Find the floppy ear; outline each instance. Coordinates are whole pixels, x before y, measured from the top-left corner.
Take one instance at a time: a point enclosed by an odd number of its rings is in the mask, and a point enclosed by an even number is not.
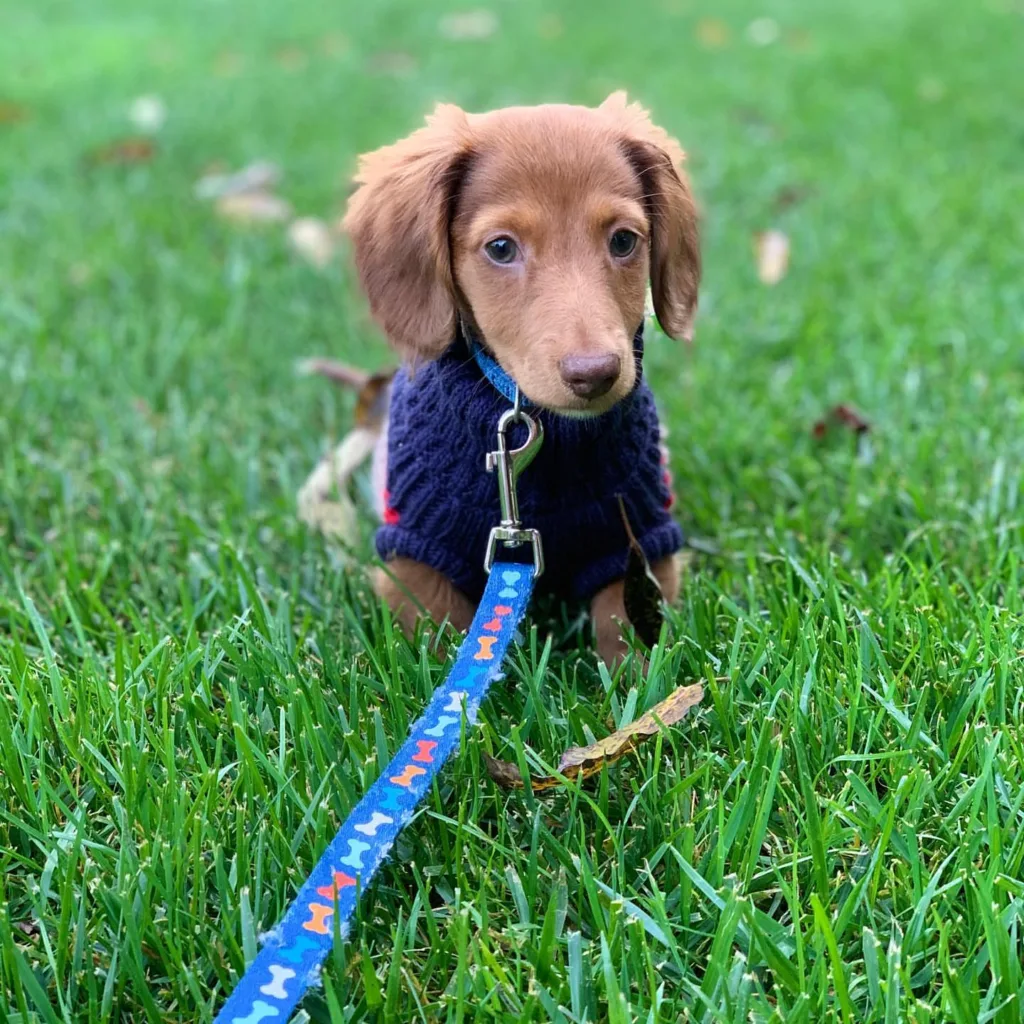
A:
[[[464,111],[453,105],[439,105],[423,127],[402,141],[362,156],[355,180],[360,186],[350,200],[343,225],[352,242],[357,271],[373,316],[393,346],[406,358],[437,358],[454,338],[456,312],[449,246],[449,225],[458,188],[469,157],[469,125]]]
[[[692,339],[694,317],[696,313],[701,269],[697,212],[686,173],[681,169],[686,157],[679,144],[662,129],[653,124],[646,110],[638,103],[628,103],[625,92],[615,92],[598,109],[609,118],[621,134],[623,148],[641,181],[651,226],[651,285],[656,314],[663,329],[674,338]]]

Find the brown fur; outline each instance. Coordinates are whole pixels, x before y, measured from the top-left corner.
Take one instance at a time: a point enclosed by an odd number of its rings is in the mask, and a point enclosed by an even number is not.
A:
[[[527,396],[546,409],[570,415],[598,415],[629,393],[636,382],[631,339],[642,318],[648,280],[660,324],[672,337],[691,337],[701,265],[696,213],[678,144],[652,122],[644,109],[617,92],[596,109],[561,105],[509,108],[484,114],[467,114],[455,106],[440,105],[425,126],[406,139],[363,156],[344,225],[353,242],[357,270],[374,316],[395,348],[409,360],[436,358],[450,345],[458,316],[469,322]],[[433,569],[396,559],[378,581],[378,589],[407,628],[416,621],[418,605],[437,621],[448,618],[457,629],[466,628],[473,610],[468,600]],[[621,370],[609,389],[589,399],[569,386],[565,362],[582,357],[617,357]],[[625,619],[619,583],[593,599],[599,650],[609,661],[620,648],[615,618]],[[512,238],[521,254],[515,265],[496,265],[483,247],[498,236]],[[635,250],[627,258],[613,257],[608,248],[611,235],[622,228],[639,236]],[[670,597],[679,589],[673,559],[654,567]]]

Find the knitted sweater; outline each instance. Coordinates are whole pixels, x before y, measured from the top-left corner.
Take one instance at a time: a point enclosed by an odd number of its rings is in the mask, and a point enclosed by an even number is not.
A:
[[[674,553],[682,546],[682,531],[669,513],[673,501],[653,395],[642,376],[642,326],[636,335],[637,385],[631,394],[599,417],[577,419],[531,409],[543,421],[544,440],[539,452],[517,481],[522,524],[540,530],[547,567],[538,587],[561,595],[587,599],[625,574],[628,543],[618,503],[621,494],[633,530],[651,563]],[[376,545],[380,558],[407,557],[435,568],[472,599],[480,598],[486,582],[483,561],[490,529],[501,520],[496,476],[485,469],[485,455],[496,448],[496,424],[508,403],[485,378],[461,335],[441,358],[415,371],[400,369],[393,382],[389,413],[384,524],[377,532]],[[510,447],[521,445],[526,429],[516,424],[510,432]],[[520,558],[531,557],[525,545]]]

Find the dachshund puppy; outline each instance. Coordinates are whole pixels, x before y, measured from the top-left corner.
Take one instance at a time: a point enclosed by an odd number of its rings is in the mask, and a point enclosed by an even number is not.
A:
[[[679,593],[676,560],[683,536],[669,513],[672,499],[653,398],[642,375],[643,327],[648,282],[661,328],[674,338],[690,338],[697,304],[700,258],[696,212],[678,144],[620,92],[595,109],[566,105],[509,108],[476,115],[442,104],[410,138],[363,156],[344,223],[371,313],[405,363],[393,382],[387,427],[376,457],[384,498],[376,548],[386,564],[375,585],[407,630],[421,614],[467,629],[485,582],[483,563],[488,531],[500,520],[496,478],[485,470],[484,455],[496,447],[496,420],[510,406],[473,355],[477,347],[501,367],[546,428],[542,450],[518,481],[522,523],[541,532],[548,569],[538,585],[590,603],[599,655],[610,665],[622,657],[623,585],[627,546],[619,499],[669,602]]]

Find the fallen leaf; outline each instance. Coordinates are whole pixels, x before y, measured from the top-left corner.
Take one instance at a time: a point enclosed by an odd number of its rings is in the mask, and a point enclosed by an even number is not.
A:
[[[351,45],[348,37],[340,33],[329,33],[320,41],[320,50],[326,57],[336,58],[343,55],[349,51]]]
[[[440,34],[448,39],[461,41],[468,40],[478,40],[488,38],[496,32],[499,24],[497,16],[491,11],[481,9],[467,12],[446,15],[441,18],[439,25]]]
[[[238,172],[226,174],[219,163],[207,170],[196,184],[194,192],[199,199],[213,199],[246,192],[266,192],[273,188],[280,180],[280,170],[276,164],[265,160],[259,160],[251,163]]]
[[[780,33],[779,25],[774,19],[767,17],[760,17],[750,22],[746,30],[747,39],[755,45],[764,47],[770,45],[778,40]]]
[[[322,376],[338,384],[358,390],[365,386],[371,376],[367,371],[332,360],[320,358],[312,358],[301,361],[297,366],[297,370],[300,374],[308,376]]]
[[[780,188],[773,198],[773,205],[776,212],[781,212],[804,201],[812,195],[814,190],[809,187],[800,185],[793,185]]]
[[[14,922],[13,926],[15,930],[27,937],[33,938],[39,935],[40,931],[38,924],[32,920],[23,920]]]
[[[848,404],[840,404],[831,409],[826,417],[816,422],[812,429],[813,436],[819,440],[823,439],[828,432],[831,425],[841,426],[859,436],[866,434],[870,429],[870,425],[865,418]]]
[[[717,49],[728,45],[731,35],[728,25],[718,19],[704,18],[697,23],[696,30],[697,39],[700,45],[708,49]]]
[[[10,101],[0,100],[0,124],[13,124],[27,120],[29,116],[28,108],[20,104]]]
[[[224,51],[216,57],[213,64],[213,73],[219,77],[234,77],[241,73],[245,64],[245,57],[237,52],[229,51]]]
[[[758,275],[762,283],[775,286],[785,275],[788,268],[790,247],[788,236],[779,230],[770,230],[755,235],[755,247]]]
[[[400,51],[382,51],[371,56],[368,61],[369,68],[372,72],[400,76],[404,76],[415,72],[417,65],[415,58],[410,54]]]
[[[292,72],[302,70],[306,65],[308,61],[305,52],[296,46],[288,46],[281,49],[275,54],[274,59],[278,66],[287,71]]]
[[[292,212],[290,203],[271,193],[260,191],[249,191],[236,194],[226,195],[217,200],[216,208],[221,217],[241,223],[269,223],[287,220]]]
[[[645,554],[634,534],[630,524],[622,496],[618,498],[621,515],[629,546],[623,593],[626,614],[636,634],[650,648],[657,643],[664,617],[662,609],[663,597],[660,585],[651,570]]]
[[[159,97],[154,95],[145,95],[137,98],[133,101],[129,109],[129,117],[133,124],[141,131],[153,134],[158,132],[165,122],[167,114],[165,105]]]
[[[323,268],[329,264],[333,255],[335,246],[334,237],[325,222],[317,218],[307,217],[297,219],[290,224],[288,230],[288,239],[293,249],[304,259],[316,267]]]
[[[569,748],[561,757],[558,768],[560,775],[568,779],[589,778],[601,771],[604,766],[615,761],[633,750],[643,741],[658,734],[662,726],[671,726],[680,722],[691,708],[699,704],[703,697],[703,684],[696,684],[679,687],[665,699],[635,721],[591,745]],[[523,788],[523,782],[517,766],[513,763],[494,759],[485,754],[484,762],[492,779],[504,788]],[[531,777],[530,782],[533,791],[542,791],[556,787],[562,780],[556,776]]]
[[[88,164],[95,165],[128,165],[148,162],[153,158],[156,152],[156,145],[152,139],[141,137],[130,137],[106,144],[91,151],[86,158]]]
[[[547,14],[541,18],[538,24],[538,32],[541,37],[546,40],[554,40],[561,37],[564,33],[564,22],[557,14]]]

